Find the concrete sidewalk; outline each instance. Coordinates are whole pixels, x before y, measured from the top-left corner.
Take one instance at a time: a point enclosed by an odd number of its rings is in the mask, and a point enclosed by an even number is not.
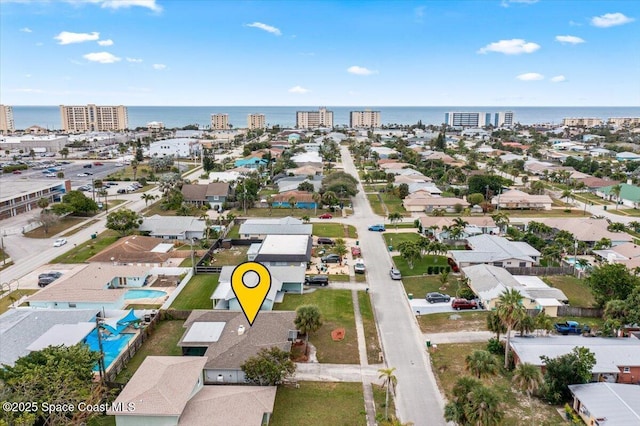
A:
[[[432,333],[425,333],[423,334],[425,341],[429,340],[433,344],[462,343],[487,342],[491,337],[495,337],[495,333],[488,331],[460,331],[458,332]]]
[[[377,365],[361,366],[357,364],[332,364],[310,363],[297,363],[297,369],[295,375],[296,380],[304,381],[348,382],[361,382],[365,383],[378,382],[378,369],[385,367],[381,364]]]

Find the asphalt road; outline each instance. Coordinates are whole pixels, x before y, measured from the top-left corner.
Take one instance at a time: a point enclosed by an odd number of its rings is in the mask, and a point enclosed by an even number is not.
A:
[[[368,231],[368,226],[378,223],[384,223],[384,218],[373,214],[360,183],[358,194],[353,198],[354,215],[341,221],[354,225],[357,229],[364,259],[367,263],[367,279],[372,297],[384,353],[388,367],[395,367],[397,380],[396,405],[399,418],[403,423],[411,422],[416,426],[444,425],[443,410],[444,401],[437,386],[426,349],[426,343],[410,308],[401,282],[391,280],[389,273],[391,263],[384,240],[381,233]],[[357,178],[358,174],[347,147],[341,147],[344,170]]]

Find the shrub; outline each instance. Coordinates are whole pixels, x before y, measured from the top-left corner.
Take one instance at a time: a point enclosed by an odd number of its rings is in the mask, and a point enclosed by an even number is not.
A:
[[[432,275],[433,273],[433,268],[432,266],[428,266],[427,269],[427,273],[428,275]]]
[[[123,180],[128,182],[131,181],[131,178],[127,177],[126,176]]]
[[[460,290],[459,295],[462,298],[470,300],[475,298],[475,294],[469,287],[465,287]]]
[[[463,207],[460,203],[456,203],[454,206],[454,209],[456,213],[461,213],[463,209]]]
[[[487,351],[488,351],[493,354],[500,355],[504,353],[504,347],[502,343],[498,339],[494,338],[490,338],[487,344]]]
[[[137,182],[141,184],[139,185],[146,186],[147,184],[147,179],[145,177],[141,177],[137,179]]]

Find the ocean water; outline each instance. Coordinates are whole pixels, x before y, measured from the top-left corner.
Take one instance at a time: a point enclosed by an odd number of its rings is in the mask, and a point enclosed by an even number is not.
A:
[[[386,124],[415,124],[420,120],[425,124],[439,125],[443,123],[445,113],[451,111],[473,111],[494,113],[501,111],[514,111],[514,121],[523,124],[553,123],[560,125],[564,117],[595,117],[605,119],[612,117],[640,117],[640,107],[487,107],[483,106],[471,107],[377,107],[345,106],[335,107],[327,106],[334,114],[334,126],[349,125],[349,111],[369,109],[381,112],[381,123]],[[247,114],[256,113],[264,114],[268,126],[279,125],[286,128],[295,126],[296,111],[317,110],[317,107],[279,106],[129,106],[128,111],[130,128],[145,127],[149,121],[162,121],[167,128],[181,127],[191,124],[197,124],[203,127],[210,124],[211,115],[217,113],[225,113],[229,115],[229,122],[235,127],[247,127]],[[60,111],[58,106],[14,106],[13,110],[16,129],[23,129],[33,125],[37,125],[51,129],[61,129]]]

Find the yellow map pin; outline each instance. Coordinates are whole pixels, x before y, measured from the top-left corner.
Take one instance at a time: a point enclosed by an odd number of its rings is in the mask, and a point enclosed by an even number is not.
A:
[[[251,327],[271,287],[271,277],[268,269],[260,263],[256,262],[244,262],[236,267],[232,273],[231,278],[231,287]],[[258,280],[256,284],[246,282],[246,274],[251,272],[257,274]]]

